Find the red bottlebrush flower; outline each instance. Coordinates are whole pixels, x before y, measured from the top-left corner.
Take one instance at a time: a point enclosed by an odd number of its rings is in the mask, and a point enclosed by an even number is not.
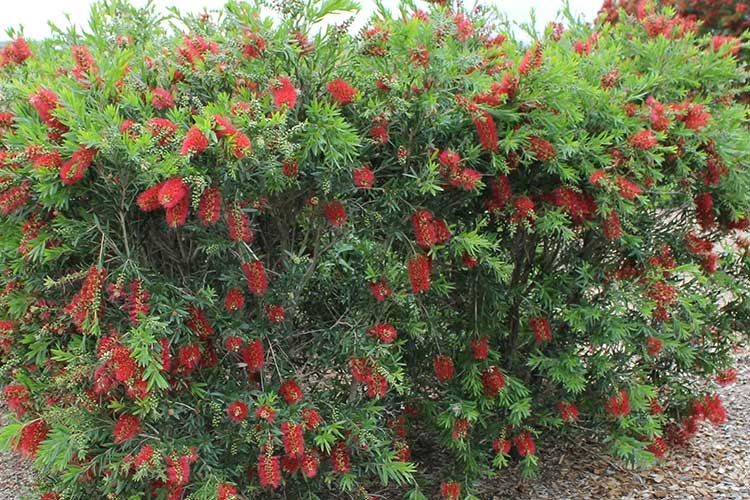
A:
[[[242,347],[244,346],[244,342],[242,338],[235,336],[230,336],[225,339],[224,344],[228,352],[239,352]]]
[[[320,463],[320,457],[317,452],[313,451],[306,451],[303,456],[300,462],[300,468],[303,474],[308,478],[314,478],[317,474]]]
[[[259,34],[250,30],[246,30],[244,34],[245,43],[244,41],[242,53],[249,58],[259,58],[266,49],[266,40]]]
[[[170,91],[160,87],[152,89],[151,93],[152,95],[152,106],[158,110],[163,110],[173,108],[175,105],[174,99]]]
[[[589,177],[588,181],[592,186],[597,187],[601,186],[602,181],[606,179],[606,172],[603,170],[595,170]]]
[[[552,334],[551,327],[549,321],[546,317],[538,317],[530,319],[529,323],[535,338],[538,343],[546,342],[552,340]]]
[[[165,118],[153,118],[148,121],[146,127],[150,134],[155,138],[156,138],[159,145],[164,146],[168,144],[173,138],[178,126],[173,122]]]
[[[14,122],[15,116],[12,112],[0,112],[0,127],[7,128],[12,127]]]
[[[454,187],[468,191],[476,190],[482,177],[481,173],[471,168],[464,168],[455,176],[450,179],[450,184]]]
[[[495,454],[501,453],[507,455],[510,453],[512,444],[510,440],[505,438],[495,438],[492,443],[492,448]]]
[[[368,189],[372,187],[375,181],[375,177],[373,171],[367,166],[363,166],[353,170],[352,174],[354,183],[357,188]]]
[[[174,488],[178,488],[187,485],[190,479],[191,465],[194,461],[190,455],[184,455],[186,456],[174,457],[166,456],[165,458],[167,481],[170,486]]]
[[[335,228],[339,228],[346,222],[347,218],[345,207],[338,201],[334,200],[325,204],[323,208],[326,218],[331,226]]]
[[[725,56],[731,55],[735,56],[740,53],[741,45],[741,41],[739,38],[732,36],[715,35],[713,36],[711,45],[714,52],[720,52],[723,50],[727,50],[724,53]],[[725,46],[729,47],[728,49],[721,49]]]
[[[40,496],[40,500],[61,500],[61,498],[59,494],[55,492],[46,492]]]
[[[610,241],[616,240],[621,237],[622,233],[619,216],[616,210],[612,209],[609,214],[606,218],[602,223],[602,232],[605,238]]]
[[[1,192],[0,193],[0,212],[5,215],[12,213],[24,206],[28,202],[30,195],[29,193],[30,187],[28,182],[24,182],[20,185],[11,187]]]
[[[102,285],[107,275],[106,271],[95,266],[91,266],[79,292],[74,296],[69,304],[64,308],[63,312],[70,315],[74,324],[75,324],[79,331],[83,331],[87,323],[99,309],[101,305],[101,291]]]
[[[629,200],[633,200],[640,195],[642,191],[641,187],[637,184],[623,177],[619,176],[616,179],[618,187],[620,196],[621,196]]]
[[[89,76],[98,74],[98,70],[93,57],[89,50],[86,46],[71,46],[71,53],[76,66],[72,70],[73,77],[80,82],[87,80]]]
[[[462,13],[458,13],[454,15],[453,20],[456,26],[456,39],[460,41],[465,41],[473,35],[475,31],[470,19]]]
[[[231,122],[230,119],[221,115],[214,115],[214,121],[216,124],[214,131],[218,139],[234,136],[238,131]]]
[[[665,115],[666,107],[651,96],[649,96],[646,101],[647,106],[650,108],[650,117],[651,125],[654,130],[661,131],[667,130],[671,122],[668,116]]]
[[[481,361],[487,359],[489,352],[489,339],[486,335],[482,337],[471,341],[471,347],[472,353],[474,360]]]
[[[676,111],[683,113],[677,117],[679,120],[684,122],[686,127],[697,132],[701,131],[706,126],[710,120],[711,114],[705,110],[704,105],[689,102],[675,107]]]
[[[481,111],[478,115],[473,118],[473,120],[482,148],[487,151],[494,152],[498,150],[498,142],[497,131],[493,117],[488,111]]]
[[[616,394],[610,397],[607,402],[606,407],[607,411],[614,417],[625,416],[631,412],[629,400],[629,396],[626,390],[622,389]]]
[[[713,211],[713,199],[710,193],[702,193],[695,198],[696,210],[696,217],[701,228],[705,231],[712,229],[715,225],[715,221]]]
[[[279,392],[281,394],[282,398],[287,404],[292,405],[298,403],[302,399],[303,395],[302,391],[300,387],[294,379],[290,379],[283,382],[280,387]]]
[[[276,413],[274,409],[266,405],[262,405],[256,409],[255,414],[256,418],[267,421],[269,423],[273,423],[275,419]]]
[[[227,214],[226,214],[229,236],[231,240],[238,242],[252,243],[254,239],[254,231],[250,226],[250,220],[247,214],[242,209],[244,203],[231,203],[227,209]]]
[[[429,63],[430,58],[430,54],[428,50],[425,46],[421,46],[409,50],[410,60],[413,63],[418,66],[426,67]]]
[[[249,291],[256,296],[261,296],[265,294],[268,288],[268,281],[265,269],[262,262],[258,260],[256,260],[249,263],[243,263],[241,266],[246,278]]]
[[[117,346],[112,350],[111,361],[115,378],[119,382],[124,383],[133,379],[134,378],[138,368],[135,360],[132,358],[131,351],[127,348],[123,346]]]
[[[11,411],[13,411],[19,419],[25,415],[31,403],[30,394],[27,387],[21,384],[15,383],[6,386],[3,390],[3,398]]]
[[[440,164],[446,172],[446,174],[451,174],[460,171],[461,167],[460,168],[461,157],[458,153],[452,150],[448,149],[449,150],[443,150],[439,155],[438,160]]]
[[[441,483],[440,492],[442,499],[447,500],[460,500],[461,492],[461,487],[460,483],[454,481],[450,481]]]
[[[621,77],[620,69],[614,68],[601,77],[600,82],[602,87],[606,89],[610,89],[614,87],[619,81]]]
[[[178,369],[180,373],[187,375],[191,374],[198,366],[202,358],[199,344],[189,344],[191,345],[184,346],[179,349],[177,357],[179,365]]]
[[[207,149],[209,145],[209,140],[197,126],[192,126],[188,131],[180,149],[180,154],[185,156],[192,154],[198,155]]]
[[[378,280],[380,281],[373,282],[369,284],[370,291],[374,298],[379,302],[384,301],[392,295],[392,291],[385,280]]]
[[[239,500],[239,496],[237,488],[234,486],[226,483],[222,483],[217,486],[217,493],[216,491],[217,500]]]
[[[349,368],[353,378],[357,381],[361,383],[367,383],[372,375],[372,368],[371,363],[367,360],[363,358],[353,358],[349,360]]]
[[[285,317],[285,310],[283,306],[279,305],[267,305],[265,309],[266,315],[269,322],[273,324],[278,324],[284,321]]]
[[[213,327],[208,320],[203,310],[189,303],[188,308],[189,317],[186,322],[186,326],[201,339],[207,338],[213,335],[214,331]]]
[[[322,419],[318,411],[312,408],[306,408],[302,410],[301,416],[306,430],[311,431],[315,430],[322,423]]]
[[[664,458],[666,454],[668,446],[665,440],[659,436],[655,436],[651,442],[646,448],[646,450],[654,455],[658,459]]]
[[[654,399],[649,402],[650,414],[653,415],[657,415],[662,414],[664,410],[657,400]]]
[[[446,381],[452,378],[454,374],[454,368],[452,359],[450,357],[442,355],[436,355],[433,359],[433,365],[434,371],[436,378],[440,381]]]
[[[232,421],[237,422],[241,422],[247,418],[249,410],[247,404],[241,401],[233,401],[227,408],[227,412],[228,416]]]
[[[524,75],[528,74],[531,69],[536,69],[542,66],[543,56],[542,45],[538,42],[526,51],[519,64],[519,74]]]
[[[380,123],[372,128],[370,131],[370,137],[375,143],[380,145],[384,145],[388,142],[389,138],[387,127],[385,123]]]
[[[388,388],[388,383],[386,378],[379,372],[373,371],[370,375],[366,382],[366,386],[368,397],[373,398],[383,398],[387,394]]]
[[[658,142],[657,138],[652,130],[644,130],[635,134],[629,139],[629,143],[634,147],[638,149],[645,150],[649,150],[657,146]]]
[[[452,429],[452,440],[456,441],[464,439],[468,437],[468,433],[470,424],[469,420],[463,418],[459,418],[454,421]]]
[[[282,440],[285,452],[288,456],[299,457],[301,458],[304,454],[305,449],[304,444],[303,425],[295,423],[283,422],[280,427],[282,434]]]
[[[720,372],[715,378],[716,383],[722,386],[729,385],[737,381],[737,370],[734,368],[729,368]]]
[[[140,424],[140,420],[137,416],[124,414],[125,415],[120,416],[114,426],[113,432],[115,444],[120,444],[133,438],[141,432]]]
[[[346,442],[342,440],[338,440],[333,446],[331,450],[331,458],[333,470],[339,473],[348,473],[351,468],[349,450]]]
[[[436,231],[436,227],[434,224],[434,216],[429,210],[419,210],[411,216],[411,223],[416,239],[418,245],[426,249],[431,247],[437,241]]]
[[[596,210],[596,202],[589,194],[579,192],[568,186],[562,186],[557,188],[547,197],[548,201],[554,205],[563,209],[575,224],[582,224],[583,222],[592,218]]]
[[[534,439],[532,435],[528,432],[523,432],[513,438],[513,443],[518,453],[521,457],[525,457],[529,455],[534,455],[536,452],[536,447]]]
[[[395,341],[397,337],[397,332],[396,328],[389,324],[385,323],[379,323],[368,329],[368,333],[374,337],[375,337],[385,344],[389,344]]]
[[[166,209],[165,214],[165,219],[168,226],[173,229],[184,225],[189,214],[190,202],[190,197],[187,196],[181,199],[173,208]]]
[[[8,63],[20,65],[22,64],[33,55],[25,39],[19,37],[4,46],[0,55],[0,67],[1,67]]]
[[[503,388],[505,384],[505,379],[503,374],[497,366],[491,366],[481,375],[481,379],[485,395],[489,398],[494,398]]]
[[[199,203],[198,212],[198,216],[202,223],[207,226],[215,224],[219,219],[221,213],[222,203],[222,196],[220,190],[216,187],[213,186],[206,189],[202,194]]]
[[[727,421],[727,415],[719,396],[715,394],[716,395],[707,395],[704,400],[705,404],[705,413],[708,420],[715,425],[721,425]]]
[[[81,181],[97,153],[97,150],[80,146],[78,150],[72,154],[71,158],[62,165],[60,171],[60,177],[64,185],[71,185]]]
[[[232,288],[227,291],[225,299],[225,310],[230,313],[242,310],[245,306],[245,297],[243,293],[240,289],[236,288]]]
[[[41,419],[37,419],[23,426],[17,439],[14,444],[14,449],[20,452],[23,457],[30,458],[35,458],[39,447],[46,438],[50,430],[49,425]]]
[[[300,467],[300,457],[290,455],[286,455],[281,458],[281,462],[282,470],[286,473],[291,475],[295,473]]]
[[[533,223],[535,214],[535,205],[532,199],[527,196],[518,196],[513,199],[514,211],[512,221],[517,224],[523,222]]]
[[[144,289],[142,280],[132,280],[129,286],[129,292],[126,296],[125,301],[125,308],[129,315],[131,324],[137,326],[140,322],[140,316],[148,316],[150,310],[148,302],[150,296],[147,290]]]
[[[298,95],[298,91],[287,77],[278,77],[275,83],[272,84],[270,91],[273,97],[274,104],[278,109],[285,105],[289,107],[290,109],[295,107]]]
[[[180,176],[175,176],[162,183],[158,193],[159,204],[166,209],[174,208],[182,199],[189,195],[189,187]]]
[[[478,260],[470,255],[468,252],[464,252],[461,258],[463,263],[468,269],[472,269],[477,266],[478,262]]]
[[[407,267],[411,285],[412,292],[416,294],[425,292],[429,290],[431,285],[430,283],[431,263],[430,258],[419,253],[407,261]]]
[[[354,100],[357,90],[344,80],[340,79],[336,79],[328,83],[326,88],[333,99],[341,106],[349,104]]]
[[[242,159],[250,153],[252,149],[252,143],[249,137],[245,133],[241,132],[237,132],[230,138],[232,149],[234,156],[238,159]]]
[[[569,423],[576,421],[579,415],[579,411],[575,404],[569,402],[561,401],[555,406],[560,414],[563,421]]]
[[[535,158],[541,161],[551,161],[555,159],[557,154],[556,149],[551,143],[542,138],[534,136],[529,139],[529,148]]]
[[[287,177],[292,178],[297,176],[299,172],[299,167],[297,161],[288,161],[283,163],[282,168],[282,174]]]
[[[132,465],[135,470],[140,469],[144,465],[149,464],[154,455],[154,451],[152,446],[147,444],[142,446],[137,455],[133,459]]]
[[[647,351],[650,356],[656,356],[660,353],[663,348],[663,343],[660,339],[650,336],[646,338]]]
[[[240,354],[249,373],[255,373],[261,370],[264,365],[264,350],[262,342],[260,340],[256,339],[250,342],[242,349]]]

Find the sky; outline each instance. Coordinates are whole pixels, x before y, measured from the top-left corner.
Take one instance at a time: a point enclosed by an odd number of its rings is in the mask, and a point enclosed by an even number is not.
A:
[[[48,36],[50,32],[47,22],[49,20],[62,27],[68,24],[65,15],[69,14],[72,22],[78,25],[86,25],[89,8],[94,0],[3,0],[3,7],[0,19],[0,39],[5,38],[4,33],[7,28],[23,25],[26,38],[39,39]],[[564,0],[482,0],[483,5],[493,3],[499,6],[501,10],[507,14],[510,20],[519,23],[526,22],[530,19],[529,12],[533,8],[536,14],[538,29],[542,29],[547,23],[555,19],[556,15],[563,5]],[[201,12],[204,8],[217,9],[224,5],[225,0],[154,0],[154,4],[160,7],[177,5],[182,11]],[[602,2],[601,0],[569,0],[572,12],[577,15],[581,15],[588,20],[593,20]],[[366,19],[373,8],[373,2],[369,0],[358,0],[364,11],[359,19]],[[387,6],[392,7],[398,4],[398,0],[383,0]],[[143,5],[147,0],[130,0],[137,5]],[[466,4],[474,4],[470,0]]]

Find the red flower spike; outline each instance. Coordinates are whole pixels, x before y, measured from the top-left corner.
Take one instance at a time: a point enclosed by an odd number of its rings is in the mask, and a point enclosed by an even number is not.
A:
[[[372,336],[378,339],[382,342],[386,344],[392,343],[396,340],[397,336],[397,332],[396,328],[389,324],[385,323],[379,323],[368,329],[368,333]]]
[[[248,405],[241,401],[233,401],[227,408],[227,412],[228,416],[232,421],[237,422],[241,422],[247,418],[248,414]]]
[[[202,194],[199,203],[198,212],[198,216],[202,223],[207,226],[216,224],[220,217],[222,206],[222,195],[218,188],[213,186],[206,189]]]
[[[119,417],[113,429],[114,441],[115,444],[119,444],[131,440],[141,432],[140,424],[140,420],[137,416],[125,414]]]
[[[286,455],[300,458],[304,455],[305,449],[304,442],[303,427],[301,424],[284,422],[281,424],[282,440]]]
[[[302,399],[303,395],[302,391],[300,387],[295,380],[290,379],[283,382],[280,387],[279,391],[282,397],[287,404],[292,405],[298,403]]]
[[[431,266],[431,262],[430,258],[422,254],[418,254],[410,259],[407,263],[408,272],[410,280],[412,292],[416,294],[422,293],[428,291],[431,285],[430,280]]]
[[[353,176],[353,181],[356,187],[362,189],[368,189],[372,187],[375,181],[375,177],[373,171],[367,166],[363,166],[353,170],[352,174]]]
[[[188,186],[181,177],[176,176],[169,179],[160,185],[161,186],[158,193],[158,201],[161,206],[166,209],[174,208],[184,197],[189,196],[189,188]]]
[[[461,496],[461,487],[460,483],[454,481],[450,481],[441,483],[440,492],[442,500],[460,500]]]
[[[180,149],[180,154],[184,156],[200,154],[208,148],[209,144],[208,138],[204,134],[197,126],[192,126],[188,131]]]
[[[241,357],[246,365],[246,369],[251,373],[257,373],[264,367],[264,350],[262,342],[256,339],[248,343],[240,352]]]
[[[225,311],[229,313],[239,311],[244,309],[245,305],[245,297],[241,289],[236,288],[232,288],[227,291],[225,299]]]
[[[249,263],[243,263],[241,266],[246,278],[249,291],[256,296],[262,296],[267,292],[268,286],[268,281],[265,269],[262,262],[258,260],[256,260]]]
[[[338,201],[334,200],[325,204],[323,208],[326,218],[331,226],[338,228],[342,226],[347,220],[347,215],[344,206]]]
[[[442,382],[446,381],[452,378],[454,374],[454,368],[452,359],[450,357],[441,355],[436,355],[433,360],[433,366],[435,375],[438,380]]]
[[[328,83],[326,88],[331,96],[338,104],[343,106],[349,104],[354,100],[357,90],[344,80],[340,79],[336,79]]]
[[[503,388],[505,384],[505,380],[504,376],[497,366],[491,366],[481,375],[481,379],[485,395],[489,398],[494,398]]]
[[[331,450],[331,458],[333,470],[336,472],[344,474],[349,472],[351,468],[350,457],[348,447],[346,441],[340,440],[334,444]]]
[[[281,481],[280,456],[259,455],[258,460],[257,471],[261,487],[266,487],[274,489],[279,488]]]
[[[276,82],[272,84],[270,91],[273,97],[274,104],[277,108],[281,108],[282,106],[286,106],[291,109],[295,107],[298,95],[298,91],[287,77],[278,77]]]

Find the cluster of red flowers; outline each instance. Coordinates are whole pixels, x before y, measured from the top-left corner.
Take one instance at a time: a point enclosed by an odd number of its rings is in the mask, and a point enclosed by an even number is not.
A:
[[[91,266],[88,271],[86,277],[80,290],[71,300],[68,305],[64,308],[63,312],[71,316],[73,322],[79,331],[83,332],[89,322],[94,319],[102,306],[101,295],[102,286],[107,274],[106,269],[101,269],[96,266]]]
[[[262,262],[258,260],[247,263],[243,263],[241,266],[245,276],[250,294],[257,296],[261,296],[265,294],[268,288],[268,281],[265,268]]]
[[[498,367],[493,365],[487,368],[487,370],[482,373],[481,380],[485,395],[489,398],[494,398],[502,390],[505,385],[505,377]]]
[[[461,487],[460,483],[454,481],[450,481],[441,483],[440,493],[443,500],[459,500],[461,497]]]
[[[627,416],[631,412],[629,394],[625,389],[621,389],[618,393],[610,397],[607,402],[606,407],[607,411],[614,417]]]
[[[419,210],[411,216],[411,222],[417,243],[421,248],[428,249],[437,244],[443,244],[450,239],[451,234],[445,220],[435,218],[431,211],[425,210]]]
[[[331,96],[338,104],[343,106],[352,103],[357,92],[358,91],[343,79],[337,79],[328,83],[326,88]]]
[[[31,404],[30,394],[28,389],[24,384],[14,383],[6,386],[3,390],[3,398],[10,410],[14,412],[17,417],[21,418],[25,415]]]
[[[60,140],[63,134],[68,131],[68,127],[61,122],[54,114],[60,107],[58,96],[50,90],[43,88],[39,88],[29,99],[29,103],[34,107],[42,120],[48,128],[48,136],[54,141]]]
[[[99,72],[94,59],[88,48],[82,45],[81,45],[71,47],[71,52],[75,65],[71,72],[76,80],[81,83],[87,84],[91,79],[98,80],[99,78],[98,74]]]
[[[83,179],[88,169],[91,165],[97,153],[95,149],[88,148],[80,145],[79,149],[72,154],[70,159],[62,164],[60,171],[60,177],[63,183],[67,185],[75,184]]]
[[[24,182],[19,185],[10,187],[0,192],[0,212],[5,215],[12,213],[24,206],[29,201],[29,192],[30,186],[28,182]]]
[[[228,118],[220,115],[214,115],[214,120],[216,124],[214,131],[218,139],[228,139],[234,157],[238,159],[244,158],[252,149],[252,142],[246,134],[235,127]]]
[[[450,357],[442,355],[436,355],[433,359],[433,363],[434,371],[436,378],[440,381],[446,381],[451,379],[454,375],[454,368],[453,361]]]
[[[335,228],[339,228],[346,222],[347,218],[346,210],[343,204],[336,200],[334,200],[327,203],[323,206],[324,214],[330,225]]]
[[[530,432],[524,431],[513,438],[513,443],[518,453],[521,457],[525,457],[529,455],[536,455],[536,446],[535,441],[533,437]]]
[[[378,339],[382,342],[386,344],[392,343],[396,340],[397,336],[397,332],[396,328],[389,324],[385,323],[379,323],[368,329],[368,333],[372,336]]]
[[[370,167],[365,165],[359,168],[354,169],[352,173],[355,186],[361,189],[368,189],[372,187],[374,183],[375,179],[374,173]]]
[[[342,440],[338,440],[333,446],[331,450],[331,459],[334,472],[343,473],[341,474],[349,472],[351,468],[351,464],[349,450],[346,442]]]
[[[529,139],[529,149],[536,159],[545,162],[554,160],[557,154],[556,149],[553,144],[540,137],[534,136]]]
[[[373,398],[382,398],[387,394],[388,388],[388,381],[378,369],[376,365],[373,361],[363,358],[353,358],[349,360],[349,368],[353,378],[358,382],[365,385],[368,397]]]
[[[151,294],[144,288],[142,280],[132,280],[129,286],[129,290],[125,297],[125,310],[127,311],[132,325],[138,325],[140,321],[141,316],[147,316],[150,310],[148,302]]]
[[[416,294],[425,292],[429,290],[431,286],[430,278],[431,268],[431,258],[422,254],[418,254],[408,260],[407,266],[412,292]]]
[[[241,401],[233,401],[227,408],[227,412],[228,416],[232,421],[236,422],[240,422],[246,419],[248,415],[249,410],[247,404]]]
[[[474,169],[461,167],[461,158],[459,154],[451,150],[445,150],[440,153],[438,158],[441,168],[441,173],[448,181],[451,186],[461,189],[469,191],[476,189],[481,181],[482,174]]]
[[[24,38],[17,38],[3,46],[0,52],[0,68],[1,68],[9,64],[21,65],[29,58],[33,55]]]
[[[591,220],[595,215],[597,208],[595,200],[590,194],[578,191],[569,186],[562,186],[557,188],[550,193],[544,196],[544,200],[556,207],[562,208],[575,224],[581,224],[585,221]]]
[[[114,440],[115,444],[119,444],[131,440],[141,432],[140,421],[139,417],[132,415],[124,414],[119,417],[114,426],[113,431]]]
[[[271,87],[271,93],[273,97],[274,103],[277,108],[281,108],[282,106],[286,106],[289,108],[294,108],[298,97],[298,91],[287,77],[282,76],[277,78],[276,82]]]
[[[183,34],[183,44],[177,48],[177,52],[182,61],[189,64],[194,70],[197,64],[204,62],[205,58],[208,53],[214,54],[218,54],[218,44],[214,41],[208,41],[199,35],[188,36]]]
[[[559,413],[563,421],[569,423],[573,422],[577,420],[579,416],[579,411],[577,407],[574,403],[564,401],[560,401],[556,406]]]
[[[385,280],[379,280],[369,284],[370,291],[373,296],[378,302],[383,302],[392,295],[392,291],[388,284]]]
[[[533,334],[537,342],[547,342],[552,340],[552,332],[550,324],[548,318],[544,317],[536,317],[529,320],[529,324]]]

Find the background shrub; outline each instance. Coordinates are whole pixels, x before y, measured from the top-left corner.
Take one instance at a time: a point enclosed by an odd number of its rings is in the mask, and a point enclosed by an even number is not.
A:
[[[628,18],[594,28],[567,19],[568,27],[554,24],[530,44],[517,42],[492,9],[433,4],[427,12],[405,7],[395,16],[381,9],[362,31],[351,36],[344,25],[315,28],[328,13],[353,7],[345,0],[283,3],[276,21],[263,16],[261,4],[230,2],[220,16],[159,15],[116,0],[95,5],[88,30],[59,30],[48,40],[29,45],[19,37],[3,49],[0,95],[3,150],[0,183],[0,340],[5,399],[16,417],[0,434],[6,445],[36,460],[46,498],[154,498],[312,497],[340,490],[361,498],[380,483],[402,485],[409,498],[470,498],[474,482],[517,460],[531,474],[544,453],[544,440],[583,427],[628,462],[648,462],[688,440],[703,419],[719,424],[726,418],[714,384],[732,382],[731,355],[747,326],[746,217],[749,203],[747,109],[734,100],[746,82],[730,44],[714,44],[681,18]]]

